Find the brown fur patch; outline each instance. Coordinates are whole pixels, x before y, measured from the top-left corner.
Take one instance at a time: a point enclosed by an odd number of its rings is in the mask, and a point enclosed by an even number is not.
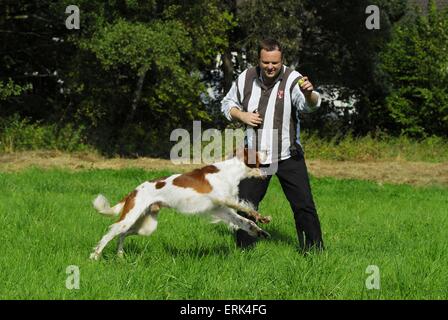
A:
[[[180,187],[187,188],[191,188],[200,193],[208,193],[212,191],[212,188],[209,182],[205,177],[206,174],[211,173],[215,173],[219,171],[218,167],[211,165],[209,165],[202,168],[194,170],[188,173],[183,174],[177,177],[173,181],[173,185]]]
[[[252,148],[250,149],[246,147],[244,148],[238,148],[234,147],[233,152],[231,157],[235,156],[244,162],[245,165],[250,168],[259,168],[261,162],[259,154],[256,150]]]
[[[135,205],[135,198],[137,194],[137,190],[134,190],[125,197],[121,202],[125,201],[125,203],[121,213],[118,221],[122,221],[126,216],[130,210],[132,210]]]
[[[164,181],[157,181],[155,187],[157,188],[155,189],[160,189],[166,185],[166,182]]]

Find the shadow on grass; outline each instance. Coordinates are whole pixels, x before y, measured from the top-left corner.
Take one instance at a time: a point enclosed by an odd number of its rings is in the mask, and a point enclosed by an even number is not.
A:
[[[190,247],[179,247],[178,245],[171,243],[162,243],[163,250],[168,256],[179,257],[194,257],[217,256],[228,256],[235,248],[223,242],[223,244],[198,243]],[[129,239],[125,244],[124,247],[125,256],[130,257],[139,257],[144,258],[144,256],[150,257],[157,253],[151,248],[151,240],[147,243],[143,243],[139,241],[133,241]],[[116,251],[116,244],[115,244],[102,255],[105,260],[113,260],[117,258]],[[158,247],[155,251],[160,252],[160,243]]]
[[[163,250],[168,255],[175,257],[198,257],[198,258],[210,256],[229,256],[237,249],[236,244],[234,245],[228,243],[225,238],[231,236],[234,243],[235,241],[235,232],[232,231],[226,228],[216,228],[214,231],[220,236],[222,237],[222,244],[210,243],[197,243],[190,247],[180,246],[177,244],[167,242],[162,244]],[[125,256],[131,257],[129,256],[140,257],[147,256],[149,257],[155,254],[151,248],[151,241],[149,238],[147,243],[143,243],[139,241],[132,241],[130,238],[124,245]],[[292,235],[286,234],[276,229],[266,230],[270,233],[271,237],[267,239],[258,239],[257,243],[264,241],[277,244],[275,245],[288,246],[298,248],[298,242],[296,237]],[[116,243],[112,243],[112,248],[102,257],[108,260],[114,260],[116,257]],[[255,247],[244,248],[244,250],[251,249]]]
[[[227,244],[209,246],[205,247],[198,247],[198,246],[187,248],[180,248],[168,243],[163,245],[166,252],[175,257],[194,257],[217,256],[228,256],[231,252],[234,249]]]
[[[266,239],[258,239],[258,241],[256,242],[263,241],[273,242],[280,245],[284,245],[297,247],[298,245],[298,241],[296,236],[291,235],[283,233],[280,231],[276,229],[269,229],[264,227],[264,225],[259,225],[261,228],[268,232],[271,236],[270,238]],[[217,228],[216,231],[219,235],[228,237],[230,233],[233,237],[233,241],[237,242],[236,241],[236,236],[234,231],[231,231],[225,228]]]
[[[297,247],[298,245],[298,241],[296,236],[291,235],[283,233],[280,231],[276,229],[271,229],[273,230],[268,230],[271,236],[268,240],[268,241],[277,243],[281,245],[284,245]]]

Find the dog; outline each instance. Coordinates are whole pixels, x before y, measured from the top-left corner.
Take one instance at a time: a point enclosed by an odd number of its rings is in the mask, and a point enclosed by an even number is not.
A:
[[[149,236],[156,230],[159,210],[164,207],[174,209],[181,213],[189,215],[203,215],[211,217],[214,222],[223,222],[234,228],[241,228],[253,236],[268,238],[269,234],[258,226],[256,222],[269,223],[272,217],[264,217],[255,210],[251,204],[238,199],[238,186],[241,180],[252,177],[257,178],[264,178],[265,176],[260,168],[260,158],[259,153],[251,154],[251,150],[243,149],[228,159],[182,174],[175,174],[168,177],[160,178],[142,183],[114,206],[110,207],[108,200],[100,193],[93,202],[94,208],[100,213],[107,216],[119,216],[118,220],[101,239],[90,255],[90,259],[98,260],[105,246],[118,235],[119,237],[117,255],[123,256],[123,246],[126,236],[135,235]],[[240,216],[236,211],[243,212],[247,217]],[[247,218],[253,218],[254,222]]]

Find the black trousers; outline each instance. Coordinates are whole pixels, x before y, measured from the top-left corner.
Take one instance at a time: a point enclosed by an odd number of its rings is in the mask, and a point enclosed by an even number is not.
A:
[[[276,174],[279,179],[284,193],[293,211],[299,244],[299,249],[303,251],[307,251],[313,248],[319,249],[323,249],[323,243],[321,229],[319,220],[313,199],[306,165],[303,152],[301,151],[291,157],[278,163],[278,168]],[[249,178],[241,181],[239,187],[239,198],[251,202],[257,210],[260,203],[264,197],[268,188],[270,180],[272,176],[269,176],[265,179]],[[246,231],[239,229],[236,233],[236,237],[237,245],[243,248],[248,247],[256,242],[256,238],[249,235]],[[243,212],[238,212],[240,215],[245,216]]]

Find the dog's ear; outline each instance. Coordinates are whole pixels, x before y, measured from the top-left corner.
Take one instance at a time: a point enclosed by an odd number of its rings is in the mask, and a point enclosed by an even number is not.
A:
[[[260,165],[262,161],[261,157],[261,153],[257,151],[253,150],[255,151],[255,158],[256,162],[255,166],[257,169],[260,168]]]
[[[246,165],[247,166],[251,168],[259,168],[260,166],[260,160],[259,153],[255,150],[257,149],[250,148],[252,149],[244,148],[243,152],[244,156],[244,162]]]
[[[234,148],[234,153],[233,151],[234,156],[238,158],[240,161],[244,162],[245,165],[251,168],[259,168],[262,160],[261,159],[259,151],[258,153],[255,149],[246,147],[244,148]]]

